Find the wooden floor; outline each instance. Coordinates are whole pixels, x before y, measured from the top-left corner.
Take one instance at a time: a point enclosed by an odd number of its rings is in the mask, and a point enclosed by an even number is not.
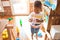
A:
[[[20,29],[20,38],[21,40],[33,40],[31,39],[31,26],[30,26],[30,23],[28,22],[28,17],[27,16],[22,16],[22,17],[15,17],[16,18],[16,23],[17,23],[18,27]],[[38,40],[44,40],[45,33],[42,32],[43,36],[42,38],[38,38]],[[22,22],[23,22],[22,27],[20,27],[20,24],[18,24],[20,20],[19,19],[22,19]],[[46,23],[44,23],[45,28],[47,28]],[[34,40],[36,40],[34,35]],[[18,19],[18,20],[17,20]]]
[[[4,38],[6,39],[2,39],[4,40],[8,40],[8,38]]]
[[[32,40],[32,38],[31,38],[31,26],[30,26],[30,23],[28,22],[28,19],[26,15],[25,17],[16,17],[17,19],[16,19],[16,22],[19,29],[20,29],[20,40]],[[39,37],[38,40],[45,40],[44,38],[45,38],[45,33],[44,32],[42,32],[43,37]],[[21,28],[19,22],[20,21],[19,19],[22,19],[23,23]],[[36,40],[35,35],[34,35],[34,40]],[[46,28],[46,25],[45,25],[45,28]],[[7,40],[6,38],[5,40]],[[18,19],[18,20],[17,20]]]

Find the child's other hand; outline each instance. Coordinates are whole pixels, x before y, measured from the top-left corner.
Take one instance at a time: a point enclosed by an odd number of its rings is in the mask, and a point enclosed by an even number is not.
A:
[[[41,25],[41,29],[44,33],[45,31],[45,29],[43,25]]]
[[[33,19],[29,19],[29,22],[32,22]]]

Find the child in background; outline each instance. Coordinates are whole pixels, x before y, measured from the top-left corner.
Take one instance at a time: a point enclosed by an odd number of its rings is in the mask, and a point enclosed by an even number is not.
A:
[[[35,32],[36,34],[36,39],[38,40],[38,33],[40,26],[40,25],[44,20],[44,15],[42,11],[42,3],[39,1],[35,1],[34,4],[34,12],[33,12],[28,16],[30,17],[29,20],[31,23],[31,27],[32,39],[33,40],[33,36]]]

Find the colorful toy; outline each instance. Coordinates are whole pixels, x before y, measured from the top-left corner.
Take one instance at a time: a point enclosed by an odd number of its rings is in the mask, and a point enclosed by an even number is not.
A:
[[[22,20],[20,18],[20,26],[22,26]]]
[[[16,40],[20,40],[20,38],[16,38]]]
[[[16,27],[17,32],[17,36],[16,40],[20,40],[19,35],[20,37],[20,31],[18,27]]]
[[[5,38],[3,39],[8,38],[8,33],[6,28],[2,33],[2,38]]]
[[[56,5],[54,4],[53,3],[51,7],[53,11],[54,10],[56,9]]]
[[[20,31],[18,27],[16,27],[16,28],[17,33],[21,32]]]
[[[53,6],[52,5],[49,1],[46,1],[43,3],[49,7]]]
[[[50,1],[46,0],[45,0],[44,4],[48,6],[49,8],[50,6],[52,10],[55,10],[57,5],[57,0],[48,0]]]
[[[14,18],[8,18],[9,22],[10,21]]]
[[[42,37],[42,33],[40,32],[38,32],[38,37]]]

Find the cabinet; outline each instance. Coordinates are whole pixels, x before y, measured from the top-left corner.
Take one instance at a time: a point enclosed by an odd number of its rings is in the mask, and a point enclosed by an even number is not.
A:
[[[12,15],[11,5],[10,0],[1,0],[1,4],[3,8],[4,12],[3,11],[3,15]],[[2,13],[1,14],[2,16]]]

